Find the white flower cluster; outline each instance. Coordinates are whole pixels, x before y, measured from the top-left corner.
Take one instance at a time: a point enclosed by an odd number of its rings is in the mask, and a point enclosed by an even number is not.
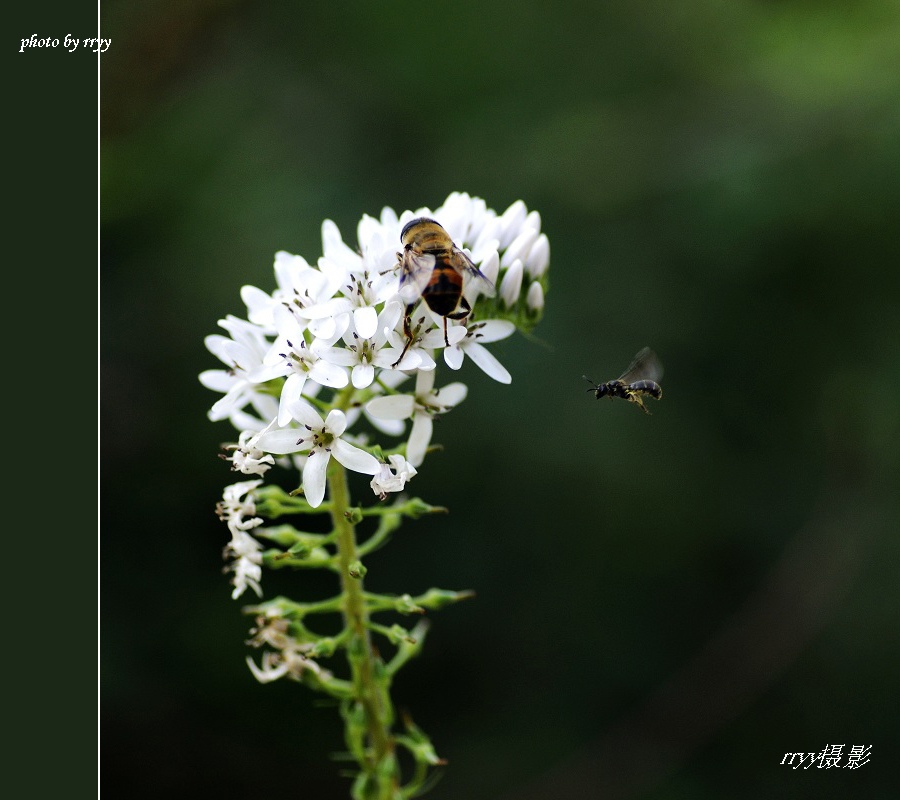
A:
[[[276,463],[296,466],[302,473],[304,494],[312,507],[320,506],[325,494],[327,465],[332,456],[346,468],[373,476],[371,487],[378,497],[401,490],[422,464],[431,439],[433,416],[447,411],[466,397],[466,385],[455,382],[435,388],[439,356],[451,370],[459,370],[466,356],[494,380],[508,384],[512,377],[484,345],[507,337],[525,320],[537,321],[543,309],[550,246],[537,213],[518,200],[500,215],[487,207],[483,199],[453,192],[438,209],[395,212],[386,206],[378,219],[364,214],[357,227],[357,248],[345,244],[336,225],[328,219],[322,225],[323,254],[313,266],[301,256],[278,251],[274,264],[277,287],[271,294],[247,285],[240,292],[247,309],[246,319],[229,316],[218,323],[227,332],[206,337],[206,346],[226,367],[201,373],[201,384],[224,395],[209,409],[210,420],[230,420],[240,433],[238,444],[230,446],[233,470],[250,475],[262,475]],[[419,216],[435,219],[497,289],[496,298],[479,298],[469,285],[463,292],[473,311],[462,320],[447,319],[433,312],[424,298],[409,308],[399,293],[401,273],[398,256],[403,225]],[[365,449],[366,438],[350,431],[363,418],[382,433],[402,437],[411,419],[406,446],[383,462]],[[414,388],[403,394],[399,385],[414,375]],[[252,575],[244,583],[256,587]],[[237,554],[241,545],[229,545]]]

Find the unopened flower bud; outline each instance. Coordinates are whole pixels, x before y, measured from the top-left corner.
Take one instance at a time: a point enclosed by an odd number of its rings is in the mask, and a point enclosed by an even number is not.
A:
[[[357,560],[350,565],[348,569],[348,573],[352,578],[361,579],[367,574],[367,568],[361,563],[363,562]]]
[[[533,281],[529,287],[526,298],[526,303],[529,311],[538,312],[542,311],[544,307],[544,295],[542,285],[537,281]]]
[[[516,259],[505,273],[500,288],[500,294],[506,307],[511,307],[516,304],[520,295],[524,273],[523,263],[520,259]]]
[[[529,275],[533,278],[539,278],[545,273],[549,264],[550,252],[549,241],[546,235],[542,233],[537,237],[527,255],[525,262],[526,269]]]
[[[532,228],[526,227],[519,234],[505,251],[501,260],[501,267],[508,267],[517,259],[526,260],[532,246],[539,235],[539,231]]]

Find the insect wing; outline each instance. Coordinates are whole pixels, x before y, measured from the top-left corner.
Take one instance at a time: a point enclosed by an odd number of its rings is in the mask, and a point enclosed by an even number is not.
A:
[[[455,268],[462,273],[464,280],[467,293],[470,288],[488,297],[494,297],[496,294],[496,289],[494,285],[475,265],[466,253],[460,249],[454,246],[452,253]]]
[[[627,369],[617,380],[624,384],[632,384],[640,380],[648,380],[659,383],[663,374],[662,366],[657,356],[648,346],[639,351]]]
[[[405,303],[412,304],[421,296],[423,291],[428,284],[435,266],[436,260],[434,255],[429,253],[422,253],[418,254],[408,249],[404,255],[401,264],[401,275],[399,293]]]

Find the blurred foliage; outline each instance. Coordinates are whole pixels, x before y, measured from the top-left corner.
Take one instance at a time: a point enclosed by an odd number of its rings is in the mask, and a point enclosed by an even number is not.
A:
[[[420,592],[433,584],[475,589],[477,599],[437,614],[424,652],[396,685],[397,701],[428,731],[449,768],[432,798],[627,797],[631,798],[896,797],[897,732],[898,472],[900,365],[900,244],[900,6],[895,2],[650,1],[623,3],[324,3],[108,0],[101,8],[101,35],[114,39],[101,73],[102,639],[102,781],[114,796],[343,798],[348,784],[328,756],[342,747],[338,715],[297,685],[257,685],[244,664],[248,621],[231,598],[219,555],[227,537],[212,508],[231,476],[216,452],[235,433],[204,416],[215,397],[195,377],[217,363],[202,344],[226,313],[242,315],[241,285],[273,289],[272,257],[280,248],[317,259],[322,219],[333,218],[350,242],[361,214],[437,205],[454,189],[478,195],[499,212],[519,197],[540,213],[551,244],[551,289],[537,344],[519,336],[491,347],[514,377],[511,387],[493,383],[467,362],[468,400],[442,421],[434,438],[445,446],[415,477],[415,492],[452,513],[417,523],[367,563],[371,590]],[[582,378],[613,379],[644,344],[665,362],[664,395],[649,418],[625,403],[593,400]],[[794,771],[779,765],[783,754],[839,743],[873,745],[872,761],[862,769]],[[264,586],[301,598],[333,591],[319,576],[269,573]]]

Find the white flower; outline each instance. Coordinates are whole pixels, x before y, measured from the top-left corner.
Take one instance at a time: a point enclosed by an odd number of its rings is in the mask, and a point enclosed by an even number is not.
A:
[[[418,467],[422,463],[433,432],[433,415],[443,413],[466,399],[467,387],[461,383],[452,383],[438,390],[433,389],[435,375],[433,371],[418,371],[414,395],[391,395],[373,399],[367,405],[367,409],[372,416],[388,419],[405,419],[412,418],[413,421],[407,446],[407,458],[413,466]]]
[[[369,387],[374,381],[377,368],[384,370],[394,369],[401,370],[410,370],[418,368],[422,361],[421,356],[409,348],[403,355],[403,347],[398,336],[389,336],[400,319],[403,311],[402,304],[395,302],[388,302],[384,307],[378,317],[375,333],[367,337],[355,330],[348,331],[343,338],[347,348],[331,356],[334,362],[351,368],[351,381],[354,387],[360,389]]]
[[[436,316],[424,302],[420,302],[409,314],[410,339],[399,322],[395,330],[385,330],[388,342],[398,353],[405,349],[406,353],[402,362],[390,365],[392,369],[414,369],[427,371],[435,369],[436,363],[432,355],[432,347],[444,347],[443,337],[437,345],[431,343],[426,345],[424,340],[428,333],[436,328]],[[411,353],[413,359],[407,360]]]
[[[255,447],[254,438],[258,430],[244,430],[239,436],[239,441],[237,445],[228,445],[225,449],[233,451],[231,456],[224,459],[232,462],[232,470],[246,474],[255,474],[262,475],[275,464],[274,459],[271,455],[267,455]]]
[[[322,227],[323,254],[318,263],[319,269],[335,283],[341,296],[330,297],[297,313],[311,320],[333,319],[346,330],[352,317],[354,329],[366,339],[376,334],[377,307],[396,293],[399,277],[392,273],[399,234],[399,229],[387,213],[382,213],[388,224],[381,224],[369,216],[363,217],[358,230],[361,255],[345,244],[336,225],[330,220],[325,220]],[[386,230],[390,229],[390,242]]]
[[[366,474],[375,475],[379,470],[379,462],[375,457],[341,438],[347,426],[346,415],[336,408],[330,411],[324,421],[311,405],[301,400],[292,405],[290,409],[292,417],[301,424],[302,428],[283,428],[262,432],[255,445],[265,452],[281,455],[286,455],[309,450],[302,472],[302,479],[305,497],[312,507],[318,507],[324,499],[327,466],[331,456],[348,469]]]
[[[336,388],[344,388],[349,381],[346,370],[334,362],[339,358],[337,349],[315,340],[311,346],[306,345],[303,327],[294,314],[285,307],[277,308],[274,315],[279,334],[263,360],[267,367],[261,376],[266,380],[281,377],[286,377],[281,393],[277,420],[279,425],[285,425],[290,419],[289,407],[300,398],[309,379],[321,385]]]
[[[245,531],[262,524],[263,520],[254,516],[257,512],[251,491],[261,484],[260,479],[233,484],[226,487],[223,492],[223,500],[217,504],[216,513],[227,525],[232,534],[238,532]]]
[[[321,272],[308,264],[301,256],[293,255],[284,251],[278,251],[275,256],[274,269],[278,287],[271,296],[254,286],[246,285],[241,289],[241,297],[248,309],[248,319],[264,328],[270,334],[278,333],[274,318],[274,310],[286,304],[296,308],[302,308],[322,302],[335,293],[337,285]]]
[[[396,281],[393,277],[373,279],[367,272],[359,276],[353,274],[341,288],[343,296],[330,299],[318,305],[301,310],[297,313],[311,320],[332,319],[338,328],[345,330],[352,324],[354,329],[367,339],[376,333],[378,315],[377,306],[396,293],[394,287]]]
[[[201,373],[199,379],[203,385],[215,391],[224,392],[224,396],[217,401],[207,413],[212,422],[225,419],[256,400],[259,395],[258,386],[259,381],[258,374],[269,346],[263,329],[254,324],[229,315],[217,323],[231,333],[231,338],[216,334],[208,336],[204,339],[207,349],[228,366],[228,370],[208,370]]]
[[[515,324],[505,320],[488,320],[467,325],[455,325],[448,329],[448,338],[451,346],[444,349],[444,360],[451,369],[458,370],[461,366],[466,355],[489,376],[501,383],[510,384],[512,379],[509,373],[483,345],[506,338],[515,331]]]
[[[375,494],[383,500],[388,493],[398,492],[403,490],[407,481],[417,474],[415,467],[398,454],[388,456],[389,463],[381,464],[379,471],[373,478],[370,484]]]

